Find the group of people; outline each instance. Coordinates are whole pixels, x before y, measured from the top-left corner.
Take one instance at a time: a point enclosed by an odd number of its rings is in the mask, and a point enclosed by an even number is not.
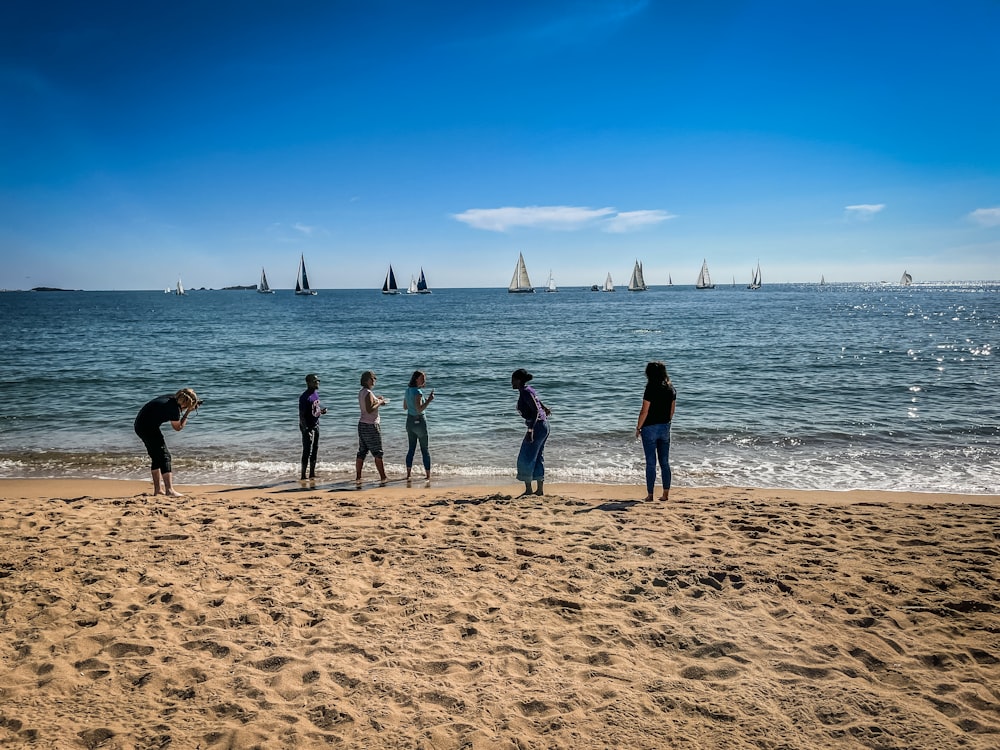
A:
[[[658,467],[663,485],[661,500],[668,500],[671,481],[669,461],[670,429],[676,405],[676,392],[663,362],[648,362],[645,371],[647,380],[635,431],[642,444],[645,458],[646,500],[653,501]],[[145,446],[150,459],[154,494],[181,495],[173,488],[171,456],[160,427],[168,421],[175,432],[184,429],[190,415],[202,402],[191,388],[154,398],[142,407],[135,420],[134,430]],[[549,410],[532,386],[533,374],[520,367],[511,374],[511,387],[519,393],[516,408],[526,427],[516,462],[518,480],[524,482],[523,496],[544,494],[545,465],[544,450],[549,434]],[[390,401],[373,392],[377,379],[374,372],[367,370],[360,376],[358,436],[355,479],[360,484],[365,460],[371,453],[381,482],[386,482],[379,410]],[[427,425],[424,413],[434,399],[433,388],[425,396],[426,374],[417,369],[412,375],[404,396],[408,450],[406,456],[406,478],[410,481],[416,449],[419,444],[426,480],[432,476]],[[299,397],[298,410],[302,444],[300,480],[315,479],[318,455],[320,419],[328,410],[320,404],[319,392],[320,379],[314,372],[305,377],[306,389]]]

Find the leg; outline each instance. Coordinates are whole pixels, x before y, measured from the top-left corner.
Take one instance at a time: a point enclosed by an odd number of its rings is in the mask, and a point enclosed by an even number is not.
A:
[[[302,449],[300,463],[300,479],[303,480],[307,478],[307,473],[309,461],[312,451],[312,431],[306,428],[300,427]]]
[[[319,436],[319,429],[318,426],[313,430],[313,436],[309,464],[309,478],[314,479],[316,475],[316,466],[318,458]]]
[[[656,442],[654,432],[656,425],[642,428],[640,433],[645,460],[646,500],[653,501],[655,487],[657,459],[656,450]]]
[[[172,484],[172,472],[164,471],[162,475],[164,486],[164,494],[168,496],[179,497],[183,496],[181,493],[173,489]]]
[[[161,471],[158,469],[151,469],[152,482],[154,491],[154,496],[161,494]]]
[[[408,480],[411,475],[413,461],[416,450],[418,436],[414,429],[413,418],[408,415],[406,428],[408,441],[408,449],[405,460],[406,470],[406,476]]]
[[[374,460],[377,470],[380,476],[380,481],[383,482],[387,481],[387,477],[385,472],[383,458],[382,456],[375,456]]]
[[[660,499],[664,501],[669,500],[669,491],[671,486],[672,474],[669,463],[670,435],[670,425],[664,425],[663,435],[660,440],[658,446],[659,463],[663,482],[663,493]]]
[[[431,462],[428,444],[429,441],[426,429],[419,438],[422,460],[425,471],[426,477],[429,480],[431,476]]]

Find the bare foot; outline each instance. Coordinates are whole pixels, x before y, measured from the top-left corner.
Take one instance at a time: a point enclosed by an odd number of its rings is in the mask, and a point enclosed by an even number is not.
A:
[[[664,502],[669,501],[669,497],[666,493],[659,498],[659,500]]]
[[[533,494],[537,496],[543,496],[544,494],[543,490],[541,489],[537,489]]]
[[[646,496],[645,501],[646,502],[651,502],[654,500],[654,496],[651,494],[650,494]]]
[[[185,496],[181,493],[173,489],[172,489],[165,491],[164,495],[168,495],[174,497],[181,497]]]

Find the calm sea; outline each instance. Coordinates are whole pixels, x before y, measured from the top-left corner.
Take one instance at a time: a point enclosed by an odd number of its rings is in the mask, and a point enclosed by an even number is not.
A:
[[[376,290],[322,290],[314,297],[235,291],[192,291],[182,297],[160,292],[11,292],[0,294],[3,347],[0,356],[0,476],[148,477],[146,456],[131,427],[136,411],[151,397],[190,385],[207,401],[185,431],[168,433],[179,484],[222,482],[254,485],[297,476],[299,445],[296,404],[308,372],[321,375],[321,398],[329,410],[322,422],[320,471],[330,479],[351,477],[356,447],[358,376],[367,368],[379,375],[377,391],[392,400],[381,416],[388,468],[398,475],[406,448],[402,396],[412,370],[424,369],[437,397],[427,413],[435,471],[441,479],[486,483],[514,481],[514,461],[522,431],[508,377],[519,366],[535,373],[534,385],[553,413],[547,456],[549,482],[642,483],[643,459],[633,433],[649,359],[664,360],[680,395],[671,439],[675,485],[902,490],[979,493],[1000,492],[1000,375],[995,350],[1000,329],[1000,285],[979,283],[907,287],[887,285],[768,285],[754,292],[742,286],[703,291],[681,286],[653,288],[644,293],[596,293],[581,288],[514,296],[501,289],[437,289],[430,295],[383,296]]]

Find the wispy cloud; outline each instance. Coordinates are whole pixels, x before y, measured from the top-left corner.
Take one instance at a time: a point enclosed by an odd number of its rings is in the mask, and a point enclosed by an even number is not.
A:
[[[611,207],[597,208],[565,206],[528,206],[524,207],[481,208],[469,209],[452,217],[476,229],[499,232],[505,232],[519,228],[528,228],[561,231],[576,231],[590,227],[598,227],[607,232],[626,232],[661,222],[672,217],[669,213],[659,210],[646,210],[623,212]]]
[[[875,215],[885,209],[885,204],[858,204],[844,207],[846,220],[863,221],[869,221],[873,219]]]
[[[995,207],[991,208],[980,208],[969,213],[967,218],[976,223],[987,227],[1000,226],[1000,207]]]
[[[307,236],[311,236],[315,231],[316,227],[305,225],[298,222],[294,224],[293,223],[292,228],[301,233]]]

